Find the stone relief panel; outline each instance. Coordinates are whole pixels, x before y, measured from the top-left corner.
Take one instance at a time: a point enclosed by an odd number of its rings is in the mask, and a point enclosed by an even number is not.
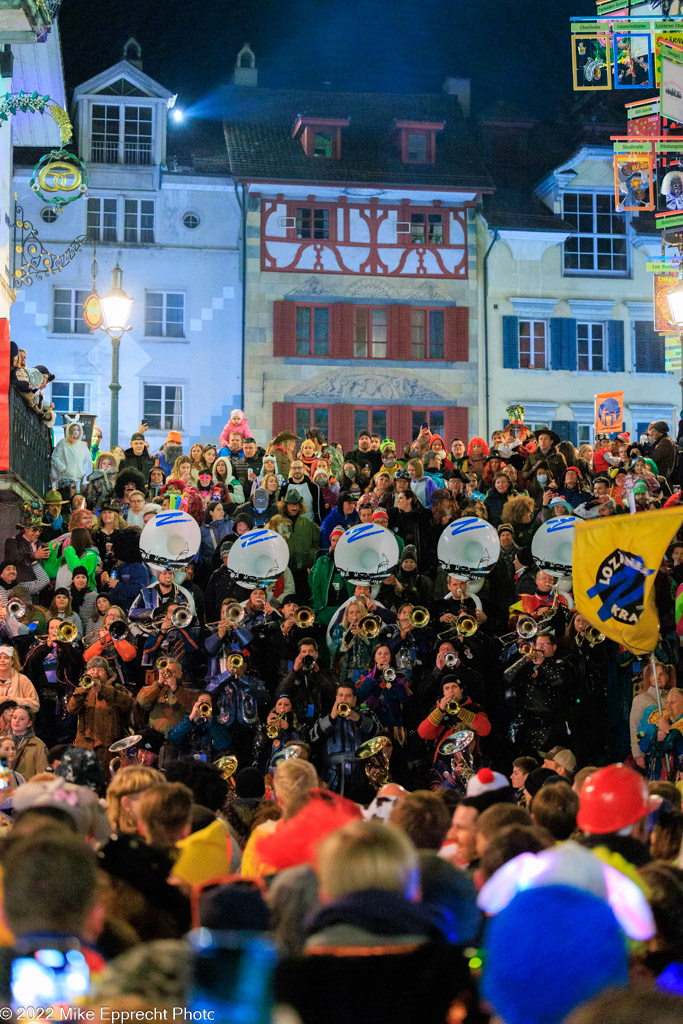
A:
[[[300,401],[318,399],[349,403],[382,402],[391,402],[456,404],[446,391],[417,378],[392,376],[380,374],[361,374],[337,372],[333,377],[320,376],[308,382],[297,385],[284,396],[286,401]]]

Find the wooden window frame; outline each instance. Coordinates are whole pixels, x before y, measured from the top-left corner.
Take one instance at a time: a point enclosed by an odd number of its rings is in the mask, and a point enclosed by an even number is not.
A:
[[[438,307],[414,306],[410,307],[411,329],[411,337],[410,341],[411,353],[411,359],[421,362],[434,361],[444,361],[446,358],[446,347],[447,343],[446,334],[447,330],[446,311],[445,307]],[[412,339],[412,322],[413,314],[417,312],[423,312],[425,315],[425,356],[419,356],[414,355],[412,349],[413,344]],[[431,343],[431,326],[429,314],[433,312],[440,312],[443,317],[442,355],[438,356],[434,356],[430,355]]]
[[[298,302],[294,304],[295,308],[295,325],[294,348],[294,355],[300,358],[304,358],[327,359],[331,358],[332,340],[334,326],[332,308],[329,303],[300,303]],[[317,309],[326,309],[328,312],[328,354],[315,353],[315,313],[313,312],[310,318],[309,329],[309,353],[299,353],[297,350],[296,319],[298,309],[307,309],[313,311]]]
[[[436,160],[436,134],[444,129],[446,122],[424,122],[396,121],[395,126],[399,134],[401,162],[405,164],[422,165],[434,164]],[[427,142],[426,160],[409,159],[409,135],[425,135]]]
[[[381,361],[390,358],[389,315],[389,307],[377,305],[353,305],[354,325],[353,350],[353,358],[360,360],[368,360],[373,359],[377,361]],[[381,310],[385,315],[385,355],[376,357],[373,353],[372,319],[373,313]],[[362,311],[365,315],[366,319],[367,337],[367,354],[363,355],[356,355],[355,350],[355,323],[356,315]]]
[[[286,239],[300,243],[307,244],[337,242],[337,207],[333,203],[317,202],[312,196],[298,201],[287,201],[286,208],[286,222],[294,225],[286,227]],[[328,237],[323,239],[311,238],[300,238],[297,233],[297,212],[303,209],[311,210],[312,225],[315,211],[320,210],[328,212]]]
[[[341,129],[349,125],[349,118],[318,118],[298,117],[295,122],[291,137],[299,139],[306,156],[313,160],[339,160],[341,156]],[[314,150],[315,133],[329,133],[332,137],[332,156],[315,155]]]
[[[519,319],[518,326],[518,363],[519,369],[547,371],[551,369],[550,360],[550,329],[548,320],[541,318],[533,318],[525,317]],[[522,366],[521,343],[521,325],[525,323],[533,324],[540,323],[544,324],[545,330],[545,366],[537,366],[532,361],[529,366]],[[530,360],[534,357],[533,333],[531,331],[530,336]]]

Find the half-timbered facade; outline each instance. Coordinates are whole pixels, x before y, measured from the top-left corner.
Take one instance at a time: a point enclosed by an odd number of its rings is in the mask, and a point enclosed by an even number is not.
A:
[[[245,408],[257,439],[262,442],[285,427],[302,436],[307,427],[320,426],[330,439],[352,448],[361,428],[406,442],[426,419],[433,430],[464,437],[478,426],[476,206],[491,184],[472,144],[456,94],[414,95],[283,91],[236,85],[231,91],[225,130],[231,170],[244,205],[245,335]]]

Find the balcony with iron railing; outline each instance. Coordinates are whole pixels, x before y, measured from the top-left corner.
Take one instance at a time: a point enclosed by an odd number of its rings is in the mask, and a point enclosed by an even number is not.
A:
[[[91,140],[90,163],[120,164],[144,166],[152,165],[152,142],[126,142],[122,144],[112,141]]]
[[[52,432],[46,424],[28,404],[17,390],[11,387],[9,391],[9,476],[27,487],[38,496],[43,498],[50,486],[50,462],[52,450]]]

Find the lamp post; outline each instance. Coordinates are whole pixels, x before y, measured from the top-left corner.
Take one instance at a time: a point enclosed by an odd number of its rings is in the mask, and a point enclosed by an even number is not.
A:
[[[118,262],[112,272],[112,283],[110,291],[100,299],[103,321],[100,329],[109,335],[112,343],[112,370],[110,387],[111,393],[110,437],[110,451],[118,444],[118,395],[121,387],[119,383],[119,357],[120,341],[123,334],[131,329],[128,323],[134,300],[122,290],[122,272]]]

